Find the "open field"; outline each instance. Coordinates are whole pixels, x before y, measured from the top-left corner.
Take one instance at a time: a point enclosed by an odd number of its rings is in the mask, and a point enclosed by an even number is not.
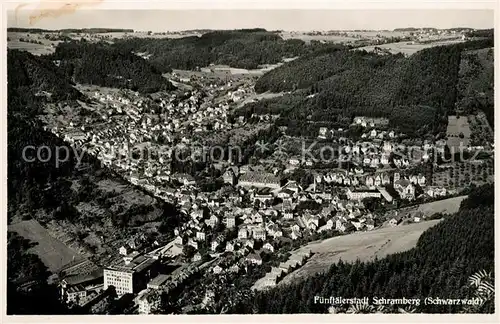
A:
[[[53,53],[55,49],[49,46],[18,41],[12,41],[8,42],[8,49],[15,49],[27,51],[33,54],[34,55],[44,55]]]
[[[32,253],[38,255],[42,261],[48,268],[52,272],[56,272],[64,266],[73,261],[81,260],[85,259],[76,252],[68,247],[60,241],[51,236],[48,231],[35,220],[28,220],[9,225],[9,230],[16,232],[21,236],[35,243],[39,243],[37,245],[30,249]]]
[[[186,84],[172,80],[173,79],[167,79],[176,87],[185,90],[191,91],[194,88],[190,85]]]
[[[259,75],[258,73],[254,74],[247,73],[245,74],[241,73],[237,74],[231,74],[229,69],[221,69],[210,71],[209,68],[203,68],[199,71],[181,70],[177,69],[173,69],[172,72],[176,73],[180,78],[192,78],[190,77],[198,78],[202,78],[210,80],[215,80],[220,79],[225,80],[226,77],[231,76],[231,80],[241,81],[239,80],[247,79],[250,77],[258,77]],[[170,79],[170,73],[165,73],[167,74],[162,75]]]
[[[46,39],[45,35],[56,37],[60,36],[58,32],[44,32],[40,33],[18,32],[8,32],[8,40],[7,45],[9,49],[16,49],[28,51],[34,55],[45,55],[53,53],[56,45],[62,41],[59,40],[54,40]],[[79,40],[83,38],[91,42],[96,42],[104,40],[110,42],[114,39],[131,38],[153,38],[157,39],[168,38],[180,38],[194,36],[199,36],[201,35],[196,33],[174,34],[167,34],[163,35],[159,34],[149,34],[146,32],[136,32],[134,33],[120,32],[98,33],[93,34],[79,33],[65,33],[65,36],[75,40]],[[32,43],[25,41],[21,41],[21,39],[31,41],[41,42],[41,44]]]
[[[277,285],[286,285],[314,274],[326,270],[333,264],[341,260],[347,262],[354,262],[358,259],[361,261],[371,261],[376,257],[380,259],[388,255],[409,250],[415,246],[419,238],[424,231],[440,222],[440,220],[432,220],[418,223],[357,233],[335,237],[320,241],[312,242],[301,248],[292,252],[293,254],[310,250],[314,253],[313,257],[302,267],[286,276]]]
[[[235,76],[261,76],[267,72],[284,64],[284,62],[293,60],[295,58],[287,58],[282,62],[274,64],[268,64],[260,66],[256,69],[252,69],[236,68],[225,65],[216,65],[208,67],[201,68],[201,73],[213,73],[221,77],[228,75]]]
[[[447,144],[450,148],[454,148],[458,151],[460,148],[462,142],[463,147],[467,147],[470,143],[471,131],[468,120],[468,117],[462,116],[458,118],[455,116],[448,116],[447,135],[448,139],[447,140]]]
[[[407,220],[413,220],[416,216],[424,219],[432,216],[437,213],[446,214],[453,214],[459,211],[461,202],[468,196],[466,195],[463,196],[455,197],[411,206],[397,209],[398,215]],[[386,222],[384,223],[384,227],[391,227],[389,221],[393,216],[393,210],[386,215]]]
[[[426,217],[430,216],[436,213],[453,214],[459,211],[460,205],[463,200],[468,197],[465,195],[463,196],[455,197],[419,205],[418,210],[420,212],[422,212],[423,216]]]
[[[242,107],[246,104],[251,102],[258,101],[265,99],[271,99],[277,97],[283,96],[284,92],[279,93],[263,92],[265,93],[256,94],[258,93],[253,94],[242,101],[238,103],[238,108]]]
[[[61,41],[52,41],[44,38],[44,34],[35,34],[16,32],[8,32],[8,38],[7,45],[8,49],[16,49],[28,51],[34,55],[44,55],[53,53],[55,50],[55,46]],[[21,39],[34,41],[43,43],[39,44],[30,43],[25,41],[21,41]]]
[[[351,42],[358,40],[358,38],[349,36],[337,35],[309,35],[305,33],[301,32],[283,32],[279,35],[284,39],[298,39],[302,40],[307,43],[313,40],[338,43]]]
[[[374,51],[376,47],[386,50],[392,54],[402,53],[403,54],[409,56],[418,52],[424,49],[439,46],[455,44],[463,42],[460,38],[459,40],[441,40],[429,43],[418,43],[403,41],[405,42],[390,43],[378,45],[374,45],[356,48],[355,50],[364,50],[370,52]]]

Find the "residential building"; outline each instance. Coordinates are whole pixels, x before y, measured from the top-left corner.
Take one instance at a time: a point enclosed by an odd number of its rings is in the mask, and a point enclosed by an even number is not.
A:
[[[220,242],[217,240],[215,240],[211,242],[211,249],[212,251],[216,251],[218,246],[220,246]]]
[[[265,240],[266,238],[266,232],[264,228],[255,228],[252,232],[252,237],[256,240]]]
[[[177,236],[174,241],[174,244],[179,245],[183,245],[184,243],[184,241],[182,237],[181,236]]]
[[[238,273],[240,271],[240,267],[236,264],[235,264],[233,265],[229,268],[230,273],[231,272],[234,273]]]
[[[367,187],[371,187],[370,188],[374,186],[374,178],[371,176],[367,176],[365,179],[365,183]]]
[[[233,170],[234,169],[230,168],[226,170],[226,171],[223,175],[223,179],[224,183],[227,183],[233,186],[236,185],[237,181],[236,179],[236,175]]]
[[[263,245],[263,249],[268,250],[270,252],[274,252],[274,248],[269,242]]]
[[[214,227],[219,223],[219,218],[217,217],[218,216],[212,215],[209,220],[208,222],[209,226]]]
[[[405,179],[397,180],[394,184],[394,188],[398,193],[400,195],[401,199],[412,200],[415,198],[415,188],[413,184],[409,181]]]
[[[252,222],[255,223],[263,223],[264,219],[262,214],[259,212],[258,212],[253,215],[252,216]]]
[[[226,245],[225,251],[228,252],[234,252],[234,244],[231,242],[227,242]]]
[[[68,287],[65,292],[66,297],[65,299],[66,303],[71,304],[69,303],[80,304],[87,296],[87,291],[83,285],[78,285],[76,286]]]
[[[248,237],[248,232],[246,228],[241,228],[240,230],[239,228],[238,234],[238,238],[241,239],[247,239]]]
[[[137,306],[138,306],[138,310],[139,314],[143,314],[145,315],[153,313],[160,305],[161,299],[159,295],[154,290],[146,289],[139,293],[137,297],[134,299]]]
[[[236,225],[236,219],[235,215],[231,215],[233,214],[226,216],[226,227],[231,228],[235,227]]]
[[[392,227],[394,227],[398,225],[402,222],[402,218],[397,216],[394,217],[389,220],[389,225]]]
[[[187,174],[178,174],[177,176],[176,174],[176,179],[183,184],[187,186],[190,185],[194,185],[196,182],[194,178],[191,175]]]
[[[260,265],[262,264],[262,258],[258,255],[259,254],[253,253],[249,255],[248,255],[246,259],[249,262],[253,264]]]
[[[292,230],[290,236],[290,237],[292,240],[296,240],[300,238],[302,235],[300,231],[301,230],[293,229]]]
[[[253,239],[247,239],[245,242],[245,247],[247,247],[251,249],[255,248],[254,247],[254,243],[255,243]]]
[[[121,246],[119,250],[119,254],[125,256],[127,255],[129,250],[128,251],[127,247],[123,246]]]
[[[196,262],[201,260],[202,258],[201,254],[198,252],[193,256],[193,262]]]
[[[206,237],[206,236],[205,232],[202,232],[200,231],[196,233],[196,239],[199,241],[204,241]]]

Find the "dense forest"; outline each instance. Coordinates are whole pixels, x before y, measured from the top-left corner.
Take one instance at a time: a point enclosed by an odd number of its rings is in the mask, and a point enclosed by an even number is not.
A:
[[[236,307],[231,311],[238,313],[326,313],[328,305],[314,303],[314,296],[339,296],[347,298],[357,297],[412,298],[438,297],[443,298],[464,298],[473,296],[467,281],[471,275],[483,269],[489,272],[494,270],[494,185],[490,185],[474,189],[468,198],[462,202],[459,212],[445,219],[422,234],[416,247],[406,252],[395,254],[372,262],[340,263],[332,265],[327,272],[318,274],[303,281],[289,286],[275,288],[267,292],[261,292]],[[449,306],[427,305],[421,304],[416,308],[416,312],[435,313],[455,313],[463,310],[463,306]],[[494,313],[494,301],[489,301],[478,311],[484,313]]]
[[[457,101],[456,105],[457,111],[463,114],[469,114],[479,109],[484,112],[490,125],[494,127],[494,48],[485,48],[483,49],[464,51],[462,54],[459,73],[459,78],[457,86]]]
[[[467,37],[478,38],[493,38],[494,34],[494,29],[480,29],[478,30],[472,30],[467,33],[466,34]]]
[[[53,63],[44,57],[35,56],[25,51],[13,50],[8,49],[7,63],[9,112],[12,112],[21,107],[23,113],[27,113],[27,108],[33,113],[33,109],[41,106],[34,103],[28,104],[27,100],[35,99],[38,103],[43,99],[41,95],[44,91],[50,93],[53,101],[83,98],[82,96],[73,86],[72,82],[66,78],[64,74],[58,71]],[[35,94],[31,97],[27,94]],[[38,108],[34,112],[39,113]]]
[[[83,40],[60,43],[56,48],[56,51],[48,58],[54,61],[59,61],[59,68],[66,76],[70,77],[76,82],[111,87],[122,88],[126,88],[145,93],[150,93],[162,90],[172,90],[176,88],[167,80],[162,75],[159,71],[146,60],[130,52],[119,50],[105,42],[90,43]]]
[[[342,47],[338,45],[323,45],[318,43],[314,46],[308,46],[304,41],[296,39],[283,40],[277,33],[266,31],[262,29],[247,29],[249,30],[215,31],[206,33],[201,36],[192,36],[175,39],[169,38],[156,39],[152,38],[139,38],[113,39],[114,47],[127,52],[147,53],[153,55],[150,59],[151,63],[160,70],[166,72],[173,68],[178,69],[194,69],[216,64],[222,64],[237,68],[255,69],[264,64],[272,64],[280,62],[285,58],[295,57],[313,51],[331,47]]]
[[[339,49],[328,53],[313,53],[283,65],[267,73],[257,81],[255,88],[257,92],[270,92],[295,91],[280,97],[247,104],[236,112],[236,115],[243,115],[248,118],[254,114],[280,114],[279,126],[288,126],[291,135],[316,135],[319,127],[347,127],[355,115],[390,118],[391,126],[406,134],[420,136],[430,133],[437,134],[445,131],[447,114],[455,112],[455,104],[457,100],[457,87],[462,52],[489,47],[493,44],[493,39],[485,39],[455,45],[435,47],[423,50],[407,58],[402,55],[388,55],[382,56],[362,51],[351,51]]]
[[[254,88],[258,93],[268,91],[275,92],[290,91],[298,89],[311,88],[312,93],[318,92],[320,83],[326,87],[326,83],[322,82],[333,76],[340,76],[346,80],[350,77],[349,73],[356,73],[360,76],[366,75],[365,79],[370,76],[370,72],[385,70],[390,70],[391,75],[397,74],[398,66],[404,58],[404,55],[386,56],[382,56],[364,51],[351,51],[341,48],[328,52],[318,52],[300,57],[277,68],[270,71],[258,80]]]

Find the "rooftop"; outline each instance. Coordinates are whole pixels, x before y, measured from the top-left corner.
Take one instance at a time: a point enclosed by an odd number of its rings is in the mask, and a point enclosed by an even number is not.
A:
[[[278,184],[280,183],[280,179],[274,175],[270,173],[262,172],[250,172],[243,174],[240,178],[240,182],[244,181],[249,182],[263,183],[270,184]]]
[[[164,274],[160,274],[151,280],[148,284],[148,285],[155,286],[160,286],[162,285],[168,280],[169,276]]]
[[[82,273],[66,277],[64,279],[67,285],[75,285],[94,280],[102,277],[103,275],[103,269],[100,269],[100,268],[88,273]]]
[[[142,255],[139,255],[131,260],[131,261],[127,263],[122,259],[119,260],[115,263],[105,269],[134,273],[141,272],[146,269],[150,267],[156,261],[155,259],[146,257]]]

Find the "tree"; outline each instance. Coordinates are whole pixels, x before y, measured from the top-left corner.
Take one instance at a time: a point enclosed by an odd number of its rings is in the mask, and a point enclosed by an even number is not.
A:
[[[469,277],[469,286],[474,289],[474,297],[479,299],[480,303],[466,306],[464,308],[464,313],[489,313],[494,311],[495,291],[494,285],[494,281],[493,277],[491,273],[487,272],[484,269],[475,273]]]
[[[196,249],[193,246],[189,245],[185,244],[187,245],[184,245],[182,250],[184,255],[186,259],[191,259],[194,255],[196,253]]]
[[[363,204],[364,204],[365,208],[373,212],[381,207],[381,202],[380,198],[372,197],[367,197],[362,200]]]

